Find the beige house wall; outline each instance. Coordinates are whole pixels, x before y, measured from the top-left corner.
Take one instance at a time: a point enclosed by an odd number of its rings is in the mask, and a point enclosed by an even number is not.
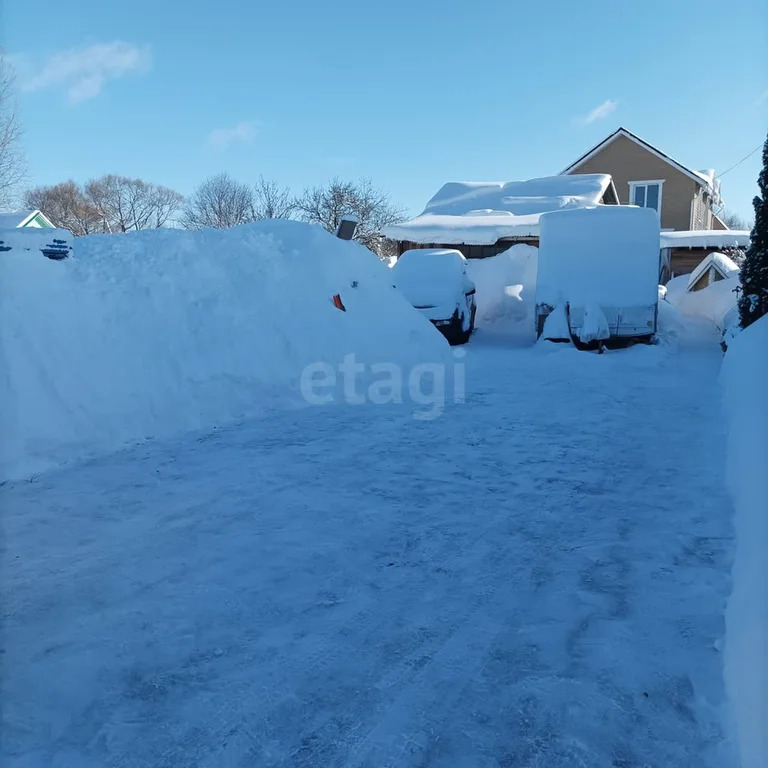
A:
[[[691,211],[694,198],[700,195],[701,186],[687,175],[625,136],[620,135],[592,157],[574,169],[569,173],[606,173],[612,176],[621,204],[629,204],[630,181],[644,181],[663,180],[661,206],[661,229],[687,230],[691,228]],[[698,229],[708,228],[707,216],[702,213],[700,217],[702,223],[694,227]]]

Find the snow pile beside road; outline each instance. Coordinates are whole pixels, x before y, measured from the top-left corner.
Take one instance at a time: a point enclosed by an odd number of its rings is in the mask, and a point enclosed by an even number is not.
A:
[[[205,230],[198,232],[166,230],[78,238],[76,257],[59,262],[12,251],[0,254],[0,384],[1,416],[0,477],[18,476],[71,457],[114,448],[128,441],[202,428],[246,416],[287,401],[300,401],[300,373],[308,364],[322,360],[335,367],[349,353],[355,353],[358,363],[390,362],[406,368],[418,363],[445,359],[449,348],[440,334],[392,288],[391,273],[373,254],[357,244],[340,241],[318,228],[294,222],[263,222],[226,231]],[[339,311],[331,301],[338,292],[347,311]]]
[[[498,324],[515,324],[529,322],[532,326],[535,294],[538,248],[529,245],[518,244],[499,254],[490,258],[468,260],[468,274],[475,284],[477,309],[476,322],[477,327]]]
[[[768,558],[768,436],[768,403],[766,399],[766,383],[768,379],[768,317],[766,315],[735,338],[726,355],[722,375],[725,392],[725,408],[729,428],[727,460],[728,480],[735,511],[736,551],[732,572],[732,591],[726,614],[725,680],[732,706],[743,768],[764,768],[768,763]]]
[[[28,257],[39,258],[47,256],[53,258],[65,258],[72,255],[73,237],[69,230],[31,227],[23,228],[0,229],[0,255],[11,253],[22,253]]]
[[[732,339],[738,320],[736,288],[740,285],[738,272],[727,279],[717,281],[698,291],[687,291],[689,275],[682,275],[669,281],[666,286],[666,299],[678,309],[683,315],[691,317],[702,317],[712,322],[722,334]]]

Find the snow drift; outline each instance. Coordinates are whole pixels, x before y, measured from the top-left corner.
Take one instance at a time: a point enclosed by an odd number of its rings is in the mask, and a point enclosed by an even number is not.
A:
[[[299,401],[299,379],[304,366],[321,360],[335,366],[349,353],[355,353],[358,363],[390,362],[406,367],[428,360],[443,360],[449,350],[443,338],[393,287],[389,270],[371,253],[357,243],[343,242],[314,226],[277,221],[248,225],[227,231],[204,230],[197,232],[166,230],[78,238],[75,257],[59,262],[28,253],[12,251],[0,254],[0,361],[1,418],[0,476],[10,477],[54,464],[65,458],[114,448],[127,441],[205,427],[246,416],[287,401]],[[346,311],[339,311],[331,301],[339,293]]]
[[[538,249],[531,245],[518,244],[495,256],[482,259],[471,259],[467,261],[469,275],[475,284],[477,309],[476,325],[480,327],[497,324],[501,325],[523,323],[532,318],[534,305]]]
[[[737,289],[740,284],[739,272],[737,271],[727,279],[717,281],[698,291],[690,291],[687,287],[690,280],[690,275],[681,275],[670,280],[666,286],[666,299],[680,311],[683,316],[705,318],[714,324],[728,344],[738,331]]]
[[[28,227],[22,228],[0,229],[0,256],[13,252],[17,254],[22,253],[31,257],[38,257],[42,255],[57,259],[69,257],[73,252],[73,235],[66,229],[57,229]]]
[[[765,316],[737,336],[730,345],[724,361],[722,376],[725,393],[725,410],[729,428],[727,474],[735,511],[736,551],[732,572],[732,592],[726,612],[725,679],[732,707],[743,768],[764,768],[768,763],[768,559],[768,472],[768,405],[765,387],[768,380],[768,316]]]

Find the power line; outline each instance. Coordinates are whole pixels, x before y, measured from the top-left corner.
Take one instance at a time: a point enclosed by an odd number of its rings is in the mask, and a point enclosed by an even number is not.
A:
[[[744,157],[736,163],[721,173],[716,176],[716,178],[720,179],[727,173],[732,170],[750,157],[763,146],[763,143],[759,144],[751,151]]]

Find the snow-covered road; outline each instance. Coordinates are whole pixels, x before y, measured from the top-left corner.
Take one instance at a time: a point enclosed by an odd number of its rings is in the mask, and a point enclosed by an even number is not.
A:
[[[210,434],[143,446],[0,488],[3,510],[2,763],[12,767],[266,766],[615,767],[728,766],[730,752],[724,748],[721,638],[732,546],[729,507],[723,485],[723,449],[717,380],[720,354],[715,344],[680,349],[640,347],[601,356],[569,350],[509,349],[478,334],[467,354],[467,403],[453,404],[435,421],[413,420],[411,406],[329,406],[282,412]]]

